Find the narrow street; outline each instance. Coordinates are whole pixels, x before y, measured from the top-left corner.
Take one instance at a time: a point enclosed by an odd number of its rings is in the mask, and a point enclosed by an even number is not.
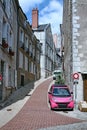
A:
[[[53,111],[50,110],[48,106],[47,97],[47,93],[49,85],[52,81],[52,78],[49,79],[40,84],[35,90],[31,96],[20,111],[19,112],[14,118],[1,128],[0,129],[1,130],[35,130],[45,128],[53,127],[63,125],[65,125],[77,123],[79,124],[80,123],[84,121],[82,120],[66,116],[62,115],[64,114],[57,113]]]

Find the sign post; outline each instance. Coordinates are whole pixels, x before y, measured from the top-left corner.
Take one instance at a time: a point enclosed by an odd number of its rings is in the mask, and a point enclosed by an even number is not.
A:
[[[73,80],[74,82],[73,83],[75,87],[74,91],[75,89],[75,94],[74,99],[75,97],[75,107],[76,109],[76,105],[77,93],[77,86],[79,78],[79,74],[78,73],[74,73],[73,76]]]

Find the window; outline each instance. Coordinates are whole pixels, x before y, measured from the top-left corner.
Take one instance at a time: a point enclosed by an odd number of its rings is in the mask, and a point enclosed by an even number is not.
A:
[[[13,69],[9,66],[8,73],[8,82],[9,80],[8,85],[10,87],[15,87],[15,70]]]
[[[8,43],[11,48],[13,49],[14,48],[13,39],[13,35],[11,30],[9,29],[8,39]]]
[[[24,86],[24,75],[21,75],[21,86]]]
[[[2,38],[5,38],[7,41],[7,23],[5,19],[6,18],[3,18],[3,22],[2,29]]]
[[[33,73],[33,62],[31,62],[31,73]]]
[[[20,40],[23,44],[24,42],[24,33],[22,29],[20,29]]]
[[[38,50],[37,51],[37,57],[36,57],[39,62],[40,59],[40,54]]]
[[[19,53],[19,67],[22,68],[23,68],[23,55],[20,51]]]
[[[31,72],[31,62],[29,62],[29,72]]]
[[[31,54],[32,50],[32,43],[30,41],[30,48],[29,46],[30,50],[29,50]]]
[[[34,73],[34,75],[36,71],[35,67],[36,69],[35,63],[34,65],[34,69],[33,67]]]
[[[4,0],[2,0],[3,6],[5,10],[6,7],[6,1]]]
[[[33,73],[33,62],[31,62],[33,61],[29,62],[29,69],[30,73]]]
[[[35,47],[33,45],[33,56],[35,56]]]
[[[29,37],[25,36],[25,47],[28,48],[28,38]]]
[[[28,59],[25,55],[25,70],[28,71]]]
[[[53,91],[53,95],[56,96],[65,97],[63,96],[67,97],[70,96],[70,93],[68,89],[64,88],[54,88]]]

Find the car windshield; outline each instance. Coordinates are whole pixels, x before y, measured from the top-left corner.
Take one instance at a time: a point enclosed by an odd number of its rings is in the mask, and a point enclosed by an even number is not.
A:
[[[66,88],[54,88],[53,91],[53,96],[63,97],[67,97],[71,95],[68,89]]]
[[[54,72],[54,74],[61,74],[61,72]]]

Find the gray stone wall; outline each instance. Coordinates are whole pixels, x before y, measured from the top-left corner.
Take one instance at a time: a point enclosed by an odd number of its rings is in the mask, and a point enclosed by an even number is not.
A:
[[[65,76],[66,84],[70,85],[68,86],[73,86],[71,85],[72,77],[72,5],[71,0],[64,0],[63,13],[63,23],[64,37],[64,64]]]
[[[87,70],[87,53],[86,49],[87,43],[87,2],[84,0],[73,0],[73,73],[76,72],[80,72],[79,74],[79,78],[77,88],[77,101],[83,100],[83,86],[84,88],[83,83],[82,75],[85,71],[86,74]]]

